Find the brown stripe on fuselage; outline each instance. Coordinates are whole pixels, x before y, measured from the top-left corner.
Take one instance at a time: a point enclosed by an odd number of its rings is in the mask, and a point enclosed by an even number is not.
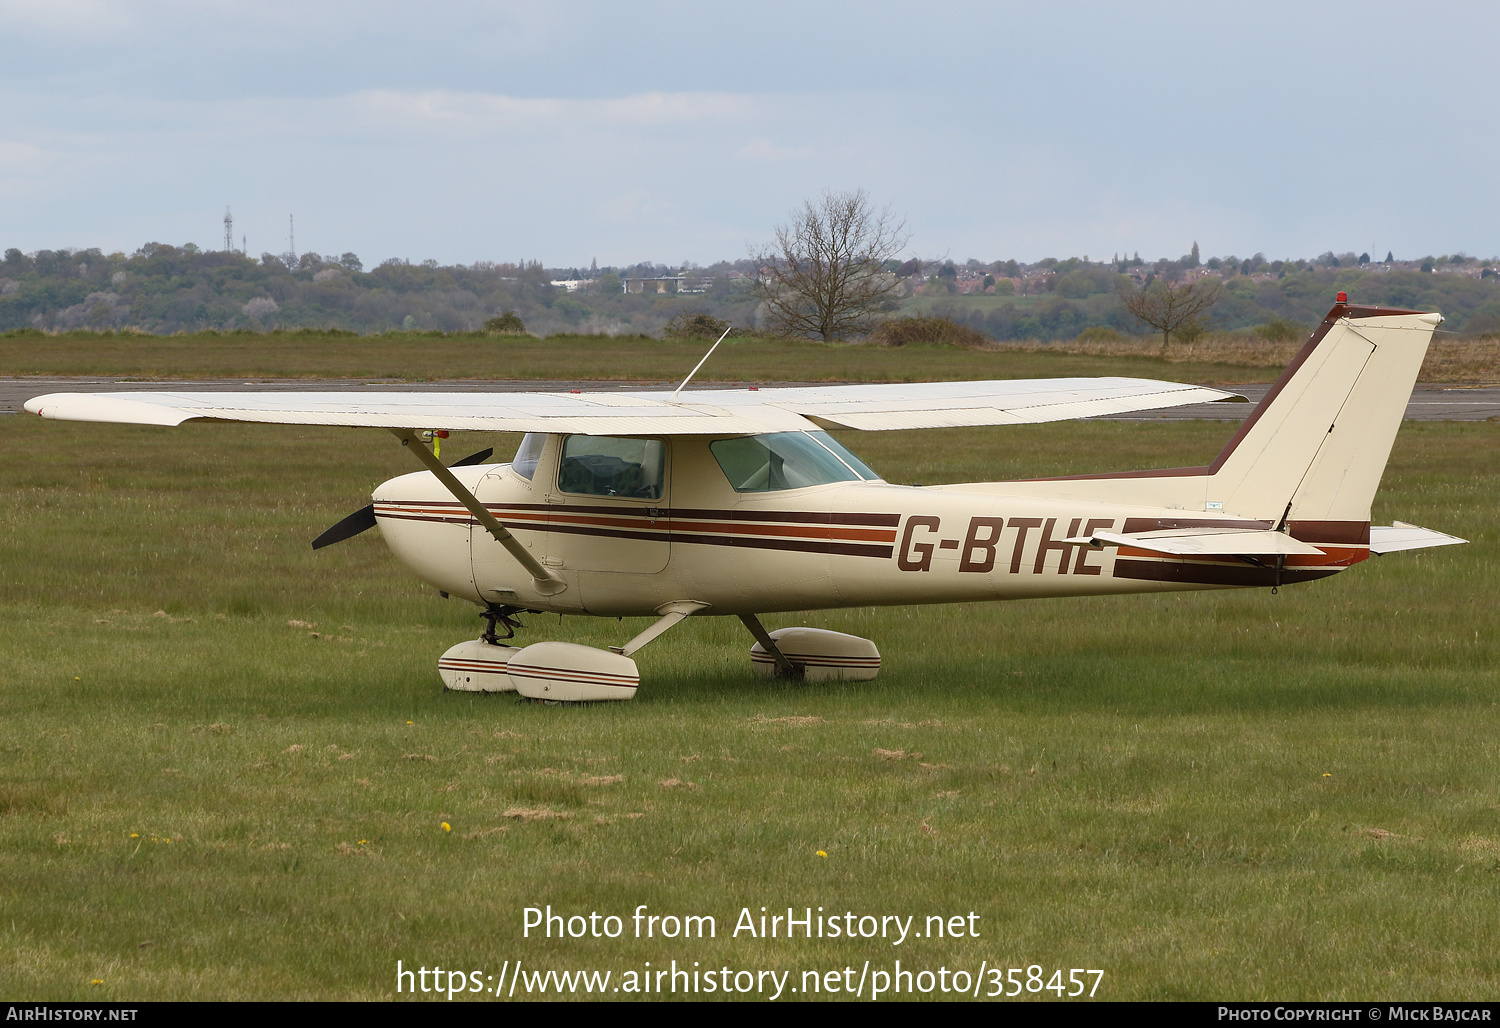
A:
[[[1366,558],[1369,552],[1365,549],[1345,549],[1325,550],[1321,555],[1301,554],[1285,555],[1284,567],[1301,567],[1348,566]],[[1118,558],[1174,559],[1229,566],[1240,566],[1245,563],[1239,556],[1219,554],[1167,557],[1159,551],[1121,545],[1119,549]],[[1255,555],[1263,563],[1276,560],[1274,555]]]
[[[1368,546],[1369,542],[1370,525],[1369,521],[1305,521],[1293,520],[1288,522],[1288,529],[1293,538],[1316,545],[1327,543],[1338,543]]]
[[[803,527],[784,525],[745,525],[723,522],[685,522],[674,518],[670,519],[658,518],[667,521],[670,531],[680,537],[698,533],[719,533],[723,534],[836,539],[840,540],[895,543],[895,530],[830,527],[811,525]],[[566,526],[588,525],[598,527],[614,527],[633,531],[641,519],[629,519],[562,515],[560,521],[556,515],[549,522],[549,528],[556,529]]]
[[[1331,576],[1341,569],[1331,567],[1305,568],[1264,568],[1243,564],[1228,564],[1155,560],[1116,559],[1113,572],[1114,578],[1171,583],[1248,587],[1293,584]]]
[[[401,512],[383,512],[377,511],[377,518],[461,525],[471,525],[475,520],[471,517],[454,517],[434,515],[412,514]]]
[[[895,528],[900,524],[901,514],[873,513],[804,512],[759,511],[752,509],[712,509],[672,508],[671,513],[674,518],[689,519],[760,521],[817,524],[874,526]]]
[[[656,510],[655,519],[667,517],[680,520],[761,521],[777,523],[863,526],[896,528],[902,516],[894,513],[765,511],[750,509],[652,508],[645,505],[651,501],[639,501],[640,507],[605,505],[526,503],[485,504],[496,515],[513,512],[562,512],[570,514],[591,514],[651,518],[650,510]],[[382,505],[408,505],[439,508],[462,508],[458,501],[431,500],[427,501],[382,501]]]
[[[599,506],[528,504],[490,504],[486,506],[499,520],[556,527],[563,524],[615,527],[630,530],[644,522],[669,524],[674,531],[791,536],[894,543],[900,514],[844,514],[780,512],[751,513],[720,510],[639,509]],[[464,509],[460,503],[445,501],[388,501],[377,504],[377,514],[388,517],[452,520],[458,523],[472,518],[447,516]],[[854,527],[877,524],[879,528]],[[756,525],[756,521],[772,523]],[[699,520],[711,517],[718,520]]]
[[[553,532],[645,541],[670,542],[674,544],[704,544],[803,552],[824,553],[889,559],[894,554],[894,546],[885,546],[804,539],[770,538],[730,535],[701,535],[682,533],[659,533],[596,528],[588,526],[552,523],[548,530]]]
[[[1368,546],[1370,524],[1366,521],[1320,521],[1292,520],[1287,523],[1288,534],[1296,540],[1322,547],[1326,544],[1349,546]],[[1126,534],[1194,528],[1231,528],[1264,531],[1275,529],[1274,523],[1269,521],[1192,518],[1128,518],[1122,531]]]
[[[1142,532],[1202,528],[1229,528],[1262,531],[1274,528],[1274,524],[1268,521],[1191,518],[1127,518],[1122,533],[1127,534],[1134,534]]]

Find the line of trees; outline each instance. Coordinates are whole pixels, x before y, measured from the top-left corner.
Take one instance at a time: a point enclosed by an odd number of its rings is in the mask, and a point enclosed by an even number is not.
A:
[[[904,228],[886,213],[872,212],[882,243],[833,268],[803,261],[813,279],[840,276],[859,285],[867,304],[840,323],[801,298],[776,312],[776,300],[788,298],[786,246],[705,267],[672,267],[647,263],[618,268],[545,268],[533,262],[444,266],[390,259],[368,270],[355,253],[248,256],[152,242],[129,255],[92,249],[22,252],[12,247],[0,261],[0,330],[189,332],[315,328],[367,333],[388,331],[473,332],[507,309],[516,312],[531,333],[659,334],[703,314],[710,321],[831,339],[858,334],[895,309],[951,319],[1001,341],[1064,339],[1097,325],[1132,334],[1144,329],[1122,301],[1132,293],[1187,283],[1212,268],[1220,297],[1209,309],[1193,312],[1194,329],[1238,329],[1278,322],[1310,328],[1326,311],[1335,292],[1343,288],[1357,302],[1440,310],[1453,331],[1500,334],[1500,274],[1439,274],[1463,261],[1475,272],[1479,263],[1459,255],[1397,265],[1359,255],[1326,253],[1314,259],[1267,262],[1263,256],[1143,261],[1138,256],[1091,260],[929,262],[903,257]],[[550,284],[561,279],[583,284],[572,291]],[[784,244],[797,242],[794,220]],[[695,291],[672,292],[678,283]]]

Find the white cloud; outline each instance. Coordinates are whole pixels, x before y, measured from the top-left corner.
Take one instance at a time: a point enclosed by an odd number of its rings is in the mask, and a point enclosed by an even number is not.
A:
[[[762,162],[774,162],[801,161],[813,158],[818,153],[813,146],[787,146],[776,143],[766,137],[755,137],[745,143],[735,151],[735,157],[740,160]]]
[[[672,210],[672,203],[647,189],[634,189],[607,197],[596,207],[600,216],[612,224],[624,226],[640,225],[661,219]]]
[[[333,107],[346,109],[371,126],[436,130],[470,136],[517,130],[549,132],[584,129],[614,129],[619,130],[740,125],[761,116],[761,103],[748,96],[695,93],[650,93],[618,98],[588,99],[528,98],[493,94],[438,91],[408,92],[369,89],[330,102]],[[318,101],[288,101],[292,108],[323,105]]]

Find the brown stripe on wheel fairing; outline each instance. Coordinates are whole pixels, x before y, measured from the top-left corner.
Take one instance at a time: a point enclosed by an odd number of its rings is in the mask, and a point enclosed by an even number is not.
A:
[[[1194,584],[1248,587],[1293,584],[1328,577],[1339,572],[1340,568],[1264,568],[1246,565],[1212,564],[1151,560],[1116,559],[1112,576],[1119,579],[1185,584]]]

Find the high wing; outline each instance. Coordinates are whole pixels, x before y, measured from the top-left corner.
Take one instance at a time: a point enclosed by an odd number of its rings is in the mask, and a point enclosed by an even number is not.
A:
[[[677,401],[669,391],[607,392],[476,392],[472,393],[364,392],[173,392],[53,393],[27,400],[26,411],[56,420],[175,426],[191,420],[360,427],[596,434],[688,435],[808,430],[827,427],[882,430],[1039,423],[1214,401],[1244,401],[1236,394],[1201,386],[1132,378],[1053,379],[701,390],[684,393]]]

